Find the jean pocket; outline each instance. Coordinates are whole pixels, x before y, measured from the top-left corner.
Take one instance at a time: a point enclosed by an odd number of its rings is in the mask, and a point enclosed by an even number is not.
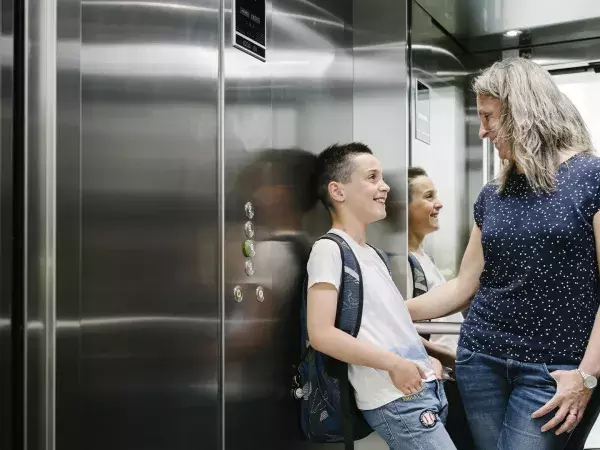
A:
[[[476,354],[476,352],[474,352],[468,349],[459,346],[457,349],[456,358],[456,364],[464,364],[468,362],[473,359]]]
[[[553,364],[542,363],[542,371],[549,381],[556,383],[556,380],[552,377],[551,373],[558,370],[569,371],[574,370],[578,367],[575,365]]]
[[[417,400],[424,397],[426,393],[427,389],[427,384],[423,383],[421,387],[416,393],[410,394],[405,395],[399,398],[399,401],[403,402],[407,402]]]

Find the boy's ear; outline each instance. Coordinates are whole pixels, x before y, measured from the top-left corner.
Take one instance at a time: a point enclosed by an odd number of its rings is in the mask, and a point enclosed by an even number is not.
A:
[[[341,203],[345,201],[345,194],[343,186],[339,182],[333,181],[329,183],[328,188],[328,192],[332,200],[335,202]]]

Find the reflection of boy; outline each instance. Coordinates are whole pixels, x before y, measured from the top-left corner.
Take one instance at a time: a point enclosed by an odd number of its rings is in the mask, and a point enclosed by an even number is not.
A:
[[[430,360],[416,331],[400,294],[379,255],[365,243],[367,224],[386,218],[385,201],[390,188],[384,181],[380,164],[366,145],[355,143],[331,146],[319,156],[317,163],[317,179],[319,196],[331,213],[332,223],[331,231],[344,239],[355,254],[359,262],[364,284],[364,301],[360,331],[356,339],[335,327],[336,308],[342,263],[338,245],[328,240],[320,240],[314,245],[308,264],[308,288],[307,323],[311,346],[317,350],[349,364],[349,379],[355,391],[356,401],[366,420],[388,444],[391,449],[405,450],[417,448],[436,450],[455,449],[442,423],[447,413],[447,403],[441,380],[441,366],[437,360]]]

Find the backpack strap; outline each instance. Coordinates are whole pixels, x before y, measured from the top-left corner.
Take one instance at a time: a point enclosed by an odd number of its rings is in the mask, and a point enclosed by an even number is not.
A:
[[[361,323],[363,304],[363,291],[362,274],[358,260],[347,242],[341,237],[334,233],[328,233],[320,238],[331,240],[337,243],[340,249],[342,265],[341,281],[339,290],[335,326],[354,337],[357,337]]]
[[[320,239],[327,239],[336,242],[340,249],[342,264],[342,272],[337,307],[335,326],[354,337],[358,335],[361,323],[363,304],[363,290],[362,275],[358,260],[347,242],[341,237],[334,233],[328,233]],[[340,397],[345,450],[354,450],[354,435],[353,424],[354,420],[351,407],[351,397],[353,391],[348,378],[348,364],[339,362]]]
[[[412,277],[413,283],[413,293],[412,297],[415,298],[428,292],[428,288],[427,281],[424,270],[416,257],[409,251],[408,254],[408,259],[411,270]],[[426,340],[430,340],[430,335],[422,335]],[[420,321],[421,322],[430,322],[430,320]]]
[[[374,250],[375,250],[378,255],[382,260],[386,266],[390,276],[392,275],[391,270],[391,265],[390,261],[389,256],[386,252],[369,244],[368,245]]]

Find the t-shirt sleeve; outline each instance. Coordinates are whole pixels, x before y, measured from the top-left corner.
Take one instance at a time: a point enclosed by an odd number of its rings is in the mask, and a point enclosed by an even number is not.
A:
[[[593,186],[594,195],[592,201],[590,215],[590,222],[592,221],[594,216],[600,209],[600,168],[598,163],[596,163],[590,179],[590,181]]]
[[[474,220],[480,230],[482,229],[483,225],[484,218],[485,212],[485,197],[487,186],[485,186],[478,196],[474,204]]]
[[[316,242],[312,249],[307,266],[308,278],[308,289],[318,283],[327,283],[333,285],[339,292],[342,270],[342,261],[339,246],[334,241],[323,239]]]

